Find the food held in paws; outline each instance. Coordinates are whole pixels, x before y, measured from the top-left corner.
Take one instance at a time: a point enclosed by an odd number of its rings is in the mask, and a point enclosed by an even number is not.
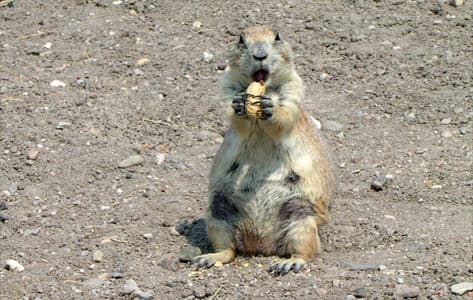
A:
[[[248,95],[247,100],[245,103],[245,107],[246,113],[250,118],[255,119],[257,118],[257,112],[262,109],[261,108],[261,104],[259,103],[261,100],[261,96],[264,95],[266,89],[265,86],[264,81],[253,81],[248,87],[246,91]]]

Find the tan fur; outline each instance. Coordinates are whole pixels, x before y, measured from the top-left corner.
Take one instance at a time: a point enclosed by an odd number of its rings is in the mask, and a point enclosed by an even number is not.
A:
[[[292,50],[286,42],[276,39],[276,35],[268,26],[257,26],[245,30],[242,43],[235,44],[229,51],[230,70],[226,72],[222,81],[223,98],[229,105],[227,112],[230,122],[230,127],[215,158],[210,176],[209,191],[209,204],[206,215],[207,233],[216,253],[199,256],[194,260],[200,265],[212,266],[217,260],[226,263],[234,258],[236,251],[251,254],[277,255],[290,258],[282,260],[270,269],[279,273],[287,273],[291,268],[296,271],[307,261],[311,260],[316,252],[320,252],[321,247],[317,226],[327,221],[328,207],[332,189],[332,176],[328,162],[314,128],[310,125],[300,103],[304,96],[303,84],[294,67]],[[260,69],[267,70],[266,93],[273,103],[272,118],[256,120],[237,114],[231,103],[254,79],[253,74]],[[263,59],[254,59],[255,47],[263,48],[267,56]]]

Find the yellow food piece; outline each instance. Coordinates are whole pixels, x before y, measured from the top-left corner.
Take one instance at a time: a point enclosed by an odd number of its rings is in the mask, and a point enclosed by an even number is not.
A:
[[[257,111],[261,110],[261,105],[257,103],[255,105],[255,102],[260,101],[262,97],[257,97],[265,94],[266,88],[264,82],[265,81],[253,81],[248,87],[246,91],[246,92],[251,95],[246,99],[248,100],[245,104],[246,114],[251,118],[256,119],[257,117]]]

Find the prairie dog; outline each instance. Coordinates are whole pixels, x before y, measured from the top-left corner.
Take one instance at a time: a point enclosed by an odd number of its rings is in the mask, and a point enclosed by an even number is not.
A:
[[[206,212],[206,226],[208,237],[216,252],[195,257],[192,261],[199,267],[210,267],[217,262],[227,263],[234,259],[236,253],[272,255],[281,256],[280,260],[268,269],[272,273],[285,274],[292,270],[297,273],[321,248],[317,226],[327,221],[328,205],[332,189],[332,177],[330,166],[314,127],[310,125],[300,103],[304,96],[303,82],[295,70],[293,54],[289,44],[268,26],[255,26],[245,30],[239,41],[232,46],[229,52],[229,69],[225,72],[222,82],[222,96],[228,105],[227,114],[231,124],[215,157],[210,175],[209,184],[208,206]],[[252,81],[264,81],[266,92],[261,98],[258,118],[249,118],[245,113],[246,89]]]

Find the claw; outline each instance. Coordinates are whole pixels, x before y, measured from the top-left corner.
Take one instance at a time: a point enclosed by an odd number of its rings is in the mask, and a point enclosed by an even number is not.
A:
[[[274,264],[268,268],[268,272],[274,275],[284,275],[288,273],[292,270],[296,273],[300,271],[303,266],[304,266],[305,262],[303,259],[297,258],[291,258],[289,259],[285,259],[275,264]]]
[[[204,268],[202,267],[208,268],[212,267],[215,263],[215,261],[213,258],[206,255],[202,255],[194,258],[193,258],[191,262],[196,265],[197,269]]]

